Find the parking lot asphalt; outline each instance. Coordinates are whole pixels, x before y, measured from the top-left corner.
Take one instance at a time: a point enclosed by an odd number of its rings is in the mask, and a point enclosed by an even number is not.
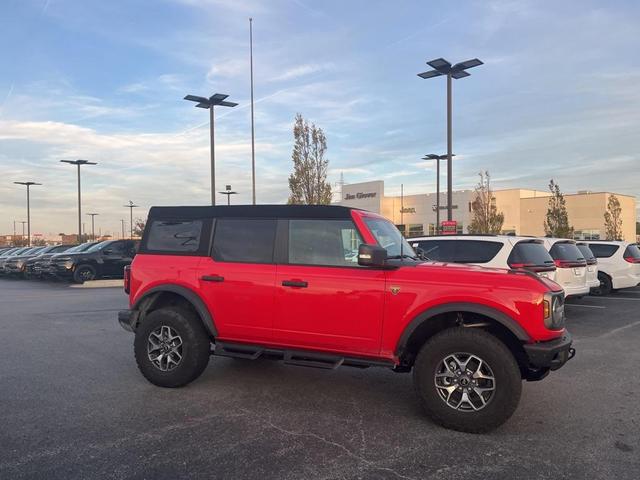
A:
[[[287,366],[268,360],[248,361],[214,357],[202,377],[183,389],[162,389],[149,384],[136,369],[132,348],[133,336],[118,327],[115,312],[127,306],[126,297],[120,288],[73,289],[61,284],[0,280],[0,323],[3,341],[0,350],[0,479],[40,478],[59,479],[89,478],[338,479],[444,479],[543,478],[640,479],[640,288],[604,298],[584,297],[567,305],[568,326],[575,338],[576,358],[541,382],[525,383],[520,406],[509,422],[491,434],[474,435],[445,430],[430,422],[423,414],[412,389],[411,376],[380,368],[324,370]]]

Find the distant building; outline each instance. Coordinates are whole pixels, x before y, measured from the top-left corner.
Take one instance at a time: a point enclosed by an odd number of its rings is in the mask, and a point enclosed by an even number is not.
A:
[[[342,198],[337,204],[368,210],[382,215],[394,222],[407,237],[436,234],[436,193],[398,196],[385,196],[383,180],[359,183],[342,185]],[[496,206],[505,216],[502,233],[509,234],[544,236],[544,225],[550,192],[527,189],[507,189],[494,191]],[[582,191],[575,194],[564,194],[570,223],[574,227],[576,239],[601,239],[605,237],[604,216],[608,199],[614,193]],[[471,219],[471,205],[475,197],[473,190],[453,191],[453,220],[457,221],[457,233],[466,233]],[[622,206],[623,234],[625,240],[636,241],[636,199],[632,196],[615,194]],[[446,191],[440,191],[440,221],[447,220]]]

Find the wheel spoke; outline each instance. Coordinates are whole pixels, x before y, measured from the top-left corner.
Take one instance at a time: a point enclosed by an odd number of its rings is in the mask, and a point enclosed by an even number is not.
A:
[[[441,361],[434,375],[435,386],[442,400],[451,408],[462,411],[477,411],[483,409],[492,399],[496,388],[494,375],[489,365],[482,359],[476,355],[464,352],[456,352],[448,355]]]
[[[162,325],[149,333],[147,344],[147,349],[149,361],[157,368],[164,372],[169,371],[177,367],[182,362],[182,355],[183,341],[178,332],[171,327],[166,325]]]

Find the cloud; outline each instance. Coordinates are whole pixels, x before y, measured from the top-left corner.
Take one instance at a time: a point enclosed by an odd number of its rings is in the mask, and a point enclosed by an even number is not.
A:
[[[324,63],[322,64],[303,64],[292,67],[286,70],[282,73],[270,79],[270,81],[286,81],[296,79],[305,76],[322,72],[326,72],[334,69],[334,63]]]

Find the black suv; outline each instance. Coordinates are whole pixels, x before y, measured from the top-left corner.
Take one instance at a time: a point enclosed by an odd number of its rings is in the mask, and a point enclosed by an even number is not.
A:
[[[46,247],[33,256],[23,261],[22,272],[25,278],[38,278],[41,276],[42,272],[41,268],[37,268],[37,266],[41,266],[43,262],[54,255],[65,251],[73,247],[75,245],[54,245]]]
[[[53,256],[51,260],[51,270],[58,277],[71,279],[76,283],[103,278],[123,278],[123,268],[131,263],[136,253],[138,242],[133,240],[111,240],[98,243],[81,252],[67,252]]]

